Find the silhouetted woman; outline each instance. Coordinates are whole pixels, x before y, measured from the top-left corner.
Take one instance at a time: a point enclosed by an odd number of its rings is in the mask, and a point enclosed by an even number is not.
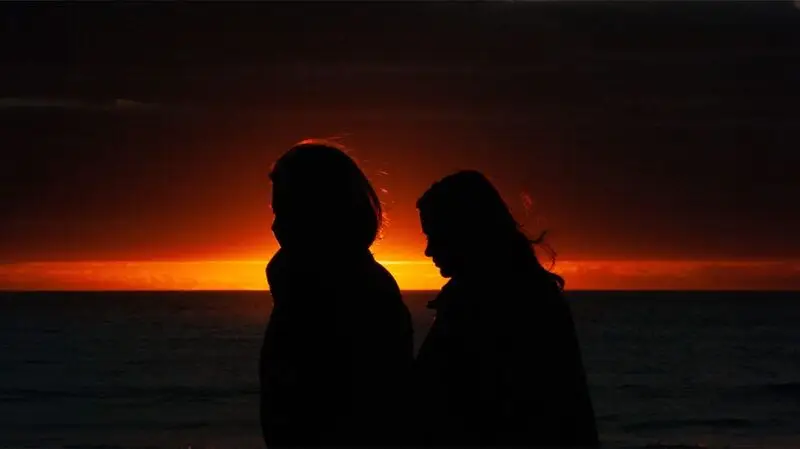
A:
[[[382,221],[381,205],[369,181],[353,160],[334,144],[306,140],[292,148],[277,161],[270,176],[273,187],[272,206],[275,217],[272,229],[281,247],[267,266],[267,276],[274,301],[274,307],[265,335],[261,357],[261,420],[264,439],[268,447],[303,446],[385,446],[399,440],[399,420],[413,358],[412,330],[410,316],[394,279],[373,257],[369,249],[379,232]]]
[[[570,309],[562,293],[563,279],[542,267],[535,254],[532,241],[523,233],[496,189],[477,171],[462,171],[444,178],[432,186],[417,202],[423,230],[428,241],[425,253],[449,280],[429,307],[436,309],[436,319],[419,352],[414,373],[422,402],[420,445],[449,446],[502,446],[589,447],[597,445],[595,421]]]

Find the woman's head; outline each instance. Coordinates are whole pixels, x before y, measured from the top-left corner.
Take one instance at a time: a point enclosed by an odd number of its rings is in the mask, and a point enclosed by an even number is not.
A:
[[[562,287],[564,280],[543,268],[536,257],[533,244],[540,243],[542,239],[530,240],[525,234],[497,190],[486,177],[477,171],[467,170],[450,175],[433,184],[417,202],[423,230],[428,240],[425,255],[432,258],[444,277],[477,274],[492,269],[532,269],[545,274]]]
[[[333,248],[352,251],[368,249],[377,237],[382,224],[382,208],[376,193],[369,181],[353,159],[346,154],[343,148],[333,143],[308,139],[294,146],[277,160],[270,175],[272,183],[272,206],[275,217],[272,228],[275,235],[282,248],[310,249]]]

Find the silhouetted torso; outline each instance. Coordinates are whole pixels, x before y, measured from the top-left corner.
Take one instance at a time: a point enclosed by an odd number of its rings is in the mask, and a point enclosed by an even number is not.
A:
[[[424,445],[449,446],[487,445],[492,446],[577,446],[586,447],[598,445],[595,422],[572,318],[567,302],[553,284],[534,279],[537,275],[504,272],[500,269],[477,276],[451,280],[431,305],[438,312],[435,321],[420,350],[415,367],[415,378],[423,412],[420,441]]]
[[[270,263],[267,270],[274,302],[274,308],[265,335],[261,358],[261,419],[265,442],[270,447],[293,446],[341,446],[364,445],[385,446],[399,441],[400,421],[405,412],[402,402],[408,392],[405,388],[413,360],[412,330],[409,312],[403,303],[396,282],[383,267],[376,263],[369,252],[348,255],[336,254],[327,262],[292,255],[281,249]]]

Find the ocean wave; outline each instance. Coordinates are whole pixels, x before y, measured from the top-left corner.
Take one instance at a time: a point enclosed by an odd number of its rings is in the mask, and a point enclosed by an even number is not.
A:
[[[97,444],[82,444],[78,445],[64,445],[61,449],[132,449],[132,448],[124,446],[117,445]],[[150,446],[146,446],[146,448],[151,448]]]
[[[652,398],[667,396],[670,394],[670,390],[662,386],[635,384],[624,384],[615,388],[615,390],[631,393],[641,397]]]
[[[752,420],[737,418],[713,418],[709,419],[685,419],[663,420],[653,420],[641,422],[637,422],[624,425],[622,428],[627,431],[656,430],[665,430],[680,429],[690,427],[730,428],[734,428],[738,429],[755,427],[758,423]]]
[[[759,387],[766,391],[777,393],[785,395],[789,395],[793,396],[800,397],[800,382],[789,382],[785,383],[780,383],[766,384]]]
[[[712,392],[737,399],[746,399],[751,400],[760,397],[780,397],[800,400],[800,382],[783,382],[779,383],[767,383],[729,386],[731,385],[713,384],[700,385],[695,388],[708,392]],[[615,386],[595,386],[595,391],[600,391],[604,393],[623,392],[637,397],[650,399],[657,398],[674,396],[675,387],[664,385],[623,384]]]
[[[732,388],[731,393],[737,397],[750,398],[761,396],[778,396],[783,398],[787,398],[800,400],[800,382],[782,382],[780,383],[772,383],[745,385]]]
[[[230,388],[201,386],[197,387],[177,386],[142,387],[128,386],[110,386],[108,387],[82,387],[66,389],[0,389],[0,401],[8,402],[25,401],[41,401],[67,399],[116,399],[146,401],[150,400],[163,401],[211,402],[225,399],[258,395],[260,390],[256,387],[238,387]]]
[[[709,447],[701,443],[692,444],[685,444],[677,443],[679,444],[657,443],[652,443],[644,446],[644,449],[706,449]]]

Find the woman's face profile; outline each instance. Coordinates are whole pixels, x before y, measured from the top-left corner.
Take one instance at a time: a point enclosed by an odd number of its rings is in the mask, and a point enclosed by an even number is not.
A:
[[[298,231],[297,220],[292,218],[291,203],[287,202],[286,193],[282,187],[278,184],[273,184],[271,206],[273,214],[273,220],[271,228],[273,234],[281,247],[285,248],[293,246],[292,230]]]
[[[273,183],[271,205],[273,214],[272,231],[281,248],[309,249],[314,241],[315,229],[314,231],[316,210],[311,197],[302,190],[298,191],[280,183]]]
[[[458,270],[457,263],[459,259],[457,255],[458,249],[455,241],[447,230],[436,227],[430,218],[426,218],[424,214],[420,213],[420,217],[422,228],[427,240],[424,256],[431,258],[434,264],[439,270],[441,275],[446,278],[454,276]]]
[[[276,194],[277,187],[273,183],[272,196],[270,205],[273,216],[273,219],[271,227],[272,232],[281,247],[285,246],[282,237],[282,224],[279,218],[279,213],[281,210],[279,199],[279,195]]]

